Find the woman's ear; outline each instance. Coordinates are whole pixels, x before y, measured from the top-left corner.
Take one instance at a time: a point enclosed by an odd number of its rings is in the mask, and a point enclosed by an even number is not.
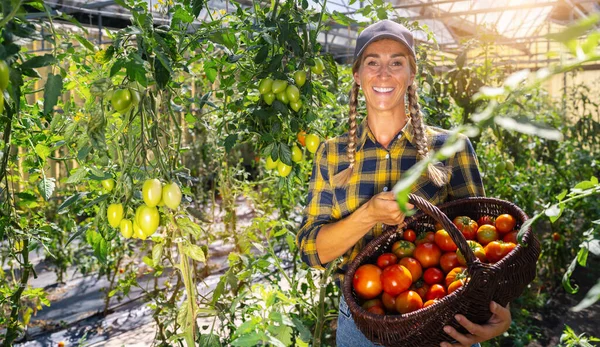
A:
[[[360,86],[360,80],[359,76],[358,71],[353,73],[354,82],[358,85]]]

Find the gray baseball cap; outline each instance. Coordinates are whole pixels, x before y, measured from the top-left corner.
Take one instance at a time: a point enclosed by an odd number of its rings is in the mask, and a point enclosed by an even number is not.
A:
[[[390,20],[383,20],[369,26],[362,31],[357,37],[354,58],[356,60],[369,44],[375,41],[383,39],[392,39],[398,41],[407,47],[414,58],[416,59],[416,56],[414,48],[414,41],[412,33],[403,25]]]

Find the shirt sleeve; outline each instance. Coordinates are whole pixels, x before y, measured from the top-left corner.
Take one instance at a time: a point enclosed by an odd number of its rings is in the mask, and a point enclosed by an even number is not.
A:
[[[303,219],[299,230],[297,234],[296,241],[300,251],[301,259],[310,266],[319,269],[324,269],[325,264],[322,264],[317,253],[316,246],[316,238],[322,226],[332,221],[333,192],[329,182],[329,175],[327,162],[326,143],[322,143],[315,154],[313,162],[313,166],[306,206],[303,212]]]
[[[458,152],[450,159],[449,164],[452,168],[452,174],[448,190],[449,200],[453,200],[468,197],[485,196],[485,192],[481,176],[477,157],[473,147],[468,137],[464,136],[465,144],[464,149]]]

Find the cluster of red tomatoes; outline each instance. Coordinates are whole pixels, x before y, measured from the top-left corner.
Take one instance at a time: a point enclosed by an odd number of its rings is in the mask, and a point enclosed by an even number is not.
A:
[[[424,232],[418,235],[411,229],[404,230],[403,240],[396,241],[391,248],[391,252],[381,254],[378,258],[376,264],[364,264],[357,269],[353,278],[353,287],[356,294],[361,300],[363,309],[376,314],[404,314],[435,304],[436,300],[440,299],[465,285],[469,279],[466,266],[466,261],[449,234],[440,224],[435,224],[436,231]],[[462,234],[475,255],[482,262],[495,263],[502,259],[516,247],[517,242],[516,219],[509,214],[503,214],[496,217],[484,216],[475,221],[465,215],[454,218],[453,223]]]

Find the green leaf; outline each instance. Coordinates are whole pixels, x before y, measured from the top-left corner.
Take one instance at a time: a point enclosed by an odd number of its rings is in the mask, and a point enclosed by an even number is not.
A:
[[[576,259],[577,259],[577,262],[580,266],[585,267],[587,262],[587,257],[588,259],[589,252],[588,248],[583,247],[583,243],[582,246],[581,244],[582,248],[579,249]]]
[[[291,156],[292,158],[291,150],[287,144],[283,143],[282,142],[279,146],[279,157],[280,161],[287,165],[292,165],[292,161]]]
[[[38,184],[38,189],[45,201],[48,201],[49,199],[52,195],[55,188],[55,179],[53,178],[47,178],[43,176]]]
[[[86,48],[91,52],[95,52],[95,46],[91,42],[81,35],[75,34],[75,39],[79,42]]]
[[[583,35],[589,30],[593,28],[600,20],[600,15],[596,13],[591,15],[578,21],[574,24],[570,25],[564,30],[558,33],[551,33],[546,36],[551,40],[557,41],[565,44],[578,38]]]
[[[568,192],[567,190],[564,190],[556,197],[559,202],[563,200],[566,196]]]
[[[124,60],[120,58],[112,65],[110,71],[109,76],[112,77],[116,74],[125,66],[125,62]]]
[[[578,286],[573,287],[570,282],[570,280],[571,276],[577,265],[577,259],[573,259],[567,270],[563,276],[562,281],[563,288],[570,294],[576,294],[578,290]]]
[[[141,62],[134,59],[127,61],[125,66],[127,73],[128,78],[132,81],[136,81],[145,86],[147,85],[146,70]]]
[[[185,254],[192,258],[193,259],[200,262],[206,262],[205,256],[204,252],[201,247],[193,244],[186,244],[183,249]]]
[[[300,338],[304,341],[311,341],[312,337],[312,333],[311,332],[306,326],[303,321],[295,317],[292,317],[292,321],[294,325],[300,334]]]
[[[544,212],[546,216],[548,216],[552,223],[559,219],[562,214],[564,209],[564,205],[560,204],[555,204],[547,208]]]
[[[80,226],[76,229],[78,230],[70,236],[65,246],[65,247],[69,245],[75,238],[79,237],[82,233],[87,231],[89,228],[89,226],[87,225],[85,226]]]
[[[256,346],[261,342],[265,340],[266,338],[265,334],[262,332],[251,332],[253,333],[246,334],[239,337],[232,341],[231,344],[233,346],[252,347]]]
[[[579,183],[572,189],[579,189],[584,190],[592,188],[597,185],[590,181],[583,181]]]
[[[528,118],[523,116],[513,117],[497,116],[493,119],[498,125],[508,130],[516,131],[528,135],[533,135],[551,140],[561,141],[563,140],[563,136],[561,132],[544,124],[540,124],[531,120]]]
[[[259,50],[257,54],[254,59],[255,64],[259,64],[265,62],[269,52],[269,46],[265,45],[263,45]]]
[[[153,267],[154,267],[158,266],[161,262],[161,259],[163,251],[163,245],[160,243],[155,243],[152,249],[152,259]]]
[[[179,7],[175,12],[172,19],[176,21],[180,21],[184,23],[192,23],[194,19],[194,16],[193,16],[183,8]]]
[[[600,300],[600,279],[598,279],[597,283],[590,289],[582,301],[577,305],[571,309],[571,310],[575,312],[579,312],[591,306],[599,300]]]
[[[109,197],[109,195],[107,194],[103,194],[90,201],[85,205],[81,208],[84,209],[86,209],[92,206],[94,206],[98,204],[103,201],[107,200]]]
[[[46,159],[52,152],[51,148],[50,148],[45,145],[41,143],[38,143],[35,147],[35,152],[44,162]]]
[[[88,193],[84,193],[78,192],[68,198],[58,207],[58,211],[59,213],[64,210],[71,205],[76,202]]]
[[[334,21],[344,26],[349,26],[349,25],[357,23],[354,19],[348,16],[343,13],[337,11],[333,11],[332,15],[331,16]]]
[[[81,180],[87,176],[87,169],[83,167],[80,167],[75,170],[68,178],[65,182],[65,183],[70,184],[76,184],[80,182],[81,182]]]
[[[49,54],[46,54],[42,56],[35,56],[30,59],[26,61],[21,65],[22,69],[33,69],[52,65],[57,64],[57,60],[56,59],[53,55]]]
[[[205,2],[205,0],[192,0],[192,15],[193,13],[194,17],[198,17],[201,11],[204,6]]]
[[[213,83],[215,82],[217,75],[218,72],[216,68],[216,64],[212,61],[205,61],[204,64],[204,70],[208,79]]]
[[[44,90],[44,114],[48,114],[53,111],[54,106],[57,104],[59,96],[62,94],[63,82],[61,75],[57,75],[49,74],[46,83]]]
[[[203,234],[203,231],[201,227],[197,224],[190,220],[188,217],[186,217],[182,218],[176,219],[176,222],[179,228],[183,231],[192,235],[196,238],[202,238]]]
[[[225,149],[228,154],[235,145],[237,143],[238,137],[237,132],[236,134],[232,134],[228,135],[224,142]]]

